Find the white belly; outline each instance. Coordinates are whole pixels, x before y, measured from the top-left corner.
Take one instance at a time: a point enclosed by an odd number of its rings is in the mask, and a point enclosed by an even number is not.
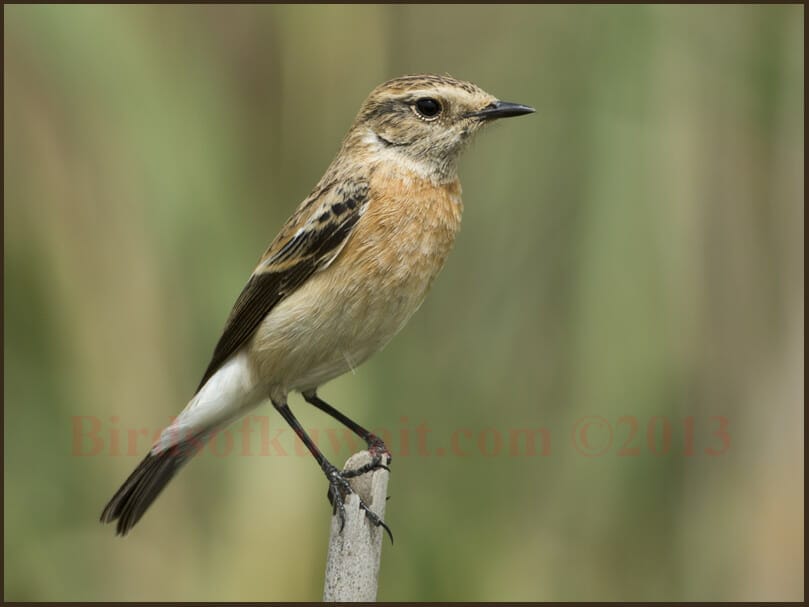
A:
[[[307,391],[355,368],[385,346],[416,311],[425,297],[431,276],[414,276],[395,285],[388,283],[382,288],[377,282],[357,274],[355,280],[347,282],[342,272],[333,272],[329,269],[313,277],[274,309],[260,326],[251,344],[251,354],[258,367],[258,376],[267,380],[270,394],[285,394],[290,391]]]

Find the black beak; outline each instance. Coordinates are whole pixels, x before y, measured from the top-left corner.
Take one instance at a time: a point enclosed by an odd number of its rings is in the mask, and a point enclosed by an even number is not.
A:
[[[535,112],[535,108],[520,104],[502,101],[496,101],[481,110],[468,114],[467,117],[473,117],[485,120],[490,120],[508,117],[518,116]]]

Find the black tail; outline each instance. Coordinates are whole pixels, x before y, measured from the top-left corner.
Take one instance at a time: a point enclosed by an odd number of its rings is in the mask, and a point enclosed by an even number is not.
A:
[[[157,454],[148,454],[135,469],[111,499],[102,512],[100,520],[104,523],[110,523],[117,520],[116,534],[123,536],[135,525],[184,463],[194,455],[204,442],[204,436],[198,435],[181,442]]]

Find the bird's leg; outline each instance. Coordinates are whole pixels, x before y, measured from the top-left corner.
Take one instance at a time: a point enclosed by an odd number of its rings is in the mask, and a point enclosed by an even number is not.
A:
[[[273,399],[272,403],[309,450],[320,466],[329,481],[328,497],[333,507],[333,512],[338,514],[341,522],[340,531],[344,528],[345,521],[345,497],[354,492],[347,480],[348,475],[339,471],[335,466],[328,461],[306,432],[285,402],[277,404]],[[360,508],[365,511],[365,515],[372,524],[377,527],[383,527],[393,542],[391,530],[378,515],[373,512],[358,495]]]
[[[392,460],[392,455],[382,440],[376,435],[367,430],[318,397],[315,392],[303,393],[304,400],[326,413],[343,424],[366,442],[368,450],[372,457],[372,461],[357,469],[343,472],[343,476],[347,478],[355,477],[376,469],[382,468],[389,471],[388,466]],[[383,464],[383,457],[386,461]]]

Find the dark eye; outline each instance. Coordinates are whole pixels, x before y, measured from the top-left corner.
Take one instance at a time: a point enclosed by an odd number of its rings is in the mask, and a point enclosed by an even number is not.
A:
[[[434,119],[441,113],[442,107],[439,101],[433,98],[422,98],[417,100],[414,107],[417,114],[421,117],[427,119]]]

